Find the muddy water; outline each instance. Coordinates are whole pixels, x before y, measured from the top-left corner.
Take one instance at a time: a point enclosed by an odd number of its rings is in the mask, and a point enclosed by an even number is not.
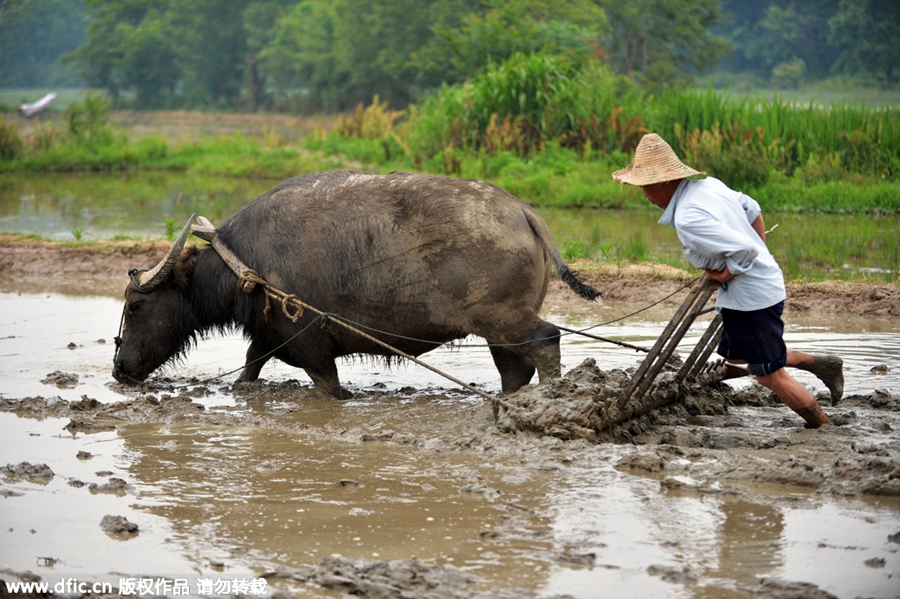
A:
[[[339,364],[343,383],[358,394],[350,401],[338,402],[306,392],[305,374],[279,363],[265,367],[266,394],[231,389],[236,373],[211,382],[207,378],[240,368],[246,343],[236,336],[207,340],[149,390],[126,389],[112,381],[110,367],[122,303],[110,297],[23,293],[7,285],[0,294],[0,397],[7,399],[39,397],[77,402],[86,397],[108,404],[149,396],[162,406],[170,395],[187,391],[207,419],[148,417],[114,420],[115,430],[65,429],[72,418],[0,412],[0,464],[47,464],[55,476],[36,482],[1,477],[0,570],[34,573],[51,582],[67,577],[117,581],[122,576],[166,577],[195,579],[248,579],[277,570],[294,574],[269,577],[269,592],[281,588],[299,596],[340,596],[339,587],[307,583],[296,572],[335,554],[367,562],[417,559],[427,566],[461,568],[474,578],[428,596],[741,597],[768,588],[811,597],[816,588],[839,597],[900,597],[900,543],[888,539],[900,531],[900,501],[896,497],[835,495],[786,484],[727,482],[701,492],[670,483],[699,459],[689,455],[670,461],[664,473],[618,466],[636,447],[500,433],[492,429],[490,407],[436,375],[413,365],[386,369],[380,361],[360,360]],[[847,394],[900,390],[900,325],[895,318],[805,316],[788,319],[788,341],[799,349],[842,353],[846,359]],[[500,387],[487,351],[473,338],[460,347],[425,354],[428,362],[492,393]],[[561,351],[566,369],[592,356],[605,369],[635,366],[641,355],[610,344],[568,336]],[[671,313],[661,309],[593,330],[597,334],[649,347]],[[574,329],[614,320],[637,307],[547,305],[546,319]],[[99,527],[104,515],[121,515],[140,526],[137,535],[109,535]],[[777,409],[737,408],[739,416],[764,433]],[[798,442],[818,433],[796,427],[771,432]],[[894,452],[896,428],[866,438]],[[890,366],[886,376],[869,372],[880,363]],[[684,342],[691,347],[703,329],[700,325]],[[820,391],[817,380],[797,375],[803,382]],[[218,411],[231,419],[215,420]]]

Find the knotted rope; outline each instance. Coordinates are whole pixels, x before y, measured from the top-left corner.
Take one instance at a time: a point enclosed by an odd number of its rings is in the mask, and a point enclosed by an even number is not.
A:
[[[247,268],[238,274],[238,288],[245,293],[251,293],[258,284],[263,287],[266,297],[266,305],[264,309],[264,314],[267,320],[271,312],[270,298],[281,304],[282,313],[290,320],[296,324],[303,315],[305,305],[296,294],[288,294],[274,287],[262,278],[256,270]],[[293,314],[289,308],[294,308]]]

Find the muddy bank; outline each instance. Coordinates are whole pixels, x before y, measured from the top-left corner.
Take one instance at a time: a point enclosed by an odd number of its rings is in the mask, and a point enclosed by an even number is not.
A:
[[[278,570],[264,575],[271,581],[287,580],[316,585],[324,589],[337,591],[346,596],[377,597],[404,599],[530,599],[540,597],[547,599],[571,599],[570,595],[543,595],[519,588],[500,590],[496,592],[483,592],[476,587],[479,577],[455,567],[430,565],[414,559],[394,562],[356,560],[340,557],[329,557],[308,568],[293,570]],[[764,599],[833,599],[834,595],[819,589],[814,584],[783,581],[776,579],[764,579],[755,585],[739,585],[735,592]],[[658,565],[648,567],[648,574],[667,581],[684,583],[696,587],[700,577],[695,572]],[[560,556],[561,560],[573,559],[587,565],[593,565],[594,554],[575,556]]]
[[[132,268],[145,268],[156,264],[165,254],[171,244],[158,240],[109,241],[75,244],[41,241],[21,235],[0,234],[0,284],[5,279],[16,280],[20,289],[25,283],[36,290],[83,294],[89,293],[119,296],[127,284],[127,271]],[[831,281],[818,283],[788,284],[787,313],[824,313],[866,315],[900,315],[900,287],[883,284],[863,284]],[[640,264],[622,266],[600,262],[577,261],[573,265],[588,282],[604,293],[601,301],[645,303],[650,299],[657,300],[675,293],[694,278],[696,274],[664,265]],[[581,301],[561,281],[553,280],[547,299]],[[684,299],[677,295],[663,302],[674,306]]]

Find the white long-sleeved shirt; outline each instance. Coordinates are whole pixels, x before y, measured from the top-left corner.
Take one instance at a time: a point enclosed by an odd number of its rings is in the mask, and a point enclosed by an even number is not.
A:
[[[758,203],[749,196],[729,188],[718,179],[708,177],[701,180],[682,180],[658,223],[674,227],[683,246],[682,251],[693,266],[702,269],[721,270],[726,266],[735,276],[717,292],[716,309],[727,308],[746,311],[769,307],[785,299],[786,295],[782,271],[761,238],[751,226],[761,211]]]

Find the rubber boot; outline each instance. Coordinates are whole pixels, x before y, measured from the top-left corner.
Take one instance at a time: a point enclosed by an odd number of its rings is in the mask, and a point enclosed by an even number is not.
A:
[[[806,422],[806,428],[818,428],[829,422],[827,417],[817,402],[814,401],[812,405],[807,407],[796,410],[796,413],[802,417]]]
[[[836,405],[842,397],[844,385],[843,366],[843,360],[839,356],[827,355],[811,355],[813,362],[799,363],[795,367],[810,372],[820,379],[826,386],[830,392],[832,405]]]

